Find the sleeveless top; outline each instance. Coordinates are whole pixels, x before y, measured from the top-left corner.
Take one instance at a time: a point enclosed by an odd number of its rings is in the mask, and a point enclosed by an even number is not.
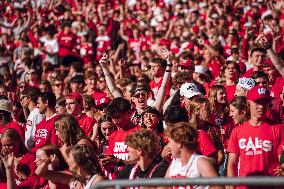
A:
[[[93,182],[97,176],[99,174],[94,174],[96,175],[91,176],[85,186],[77,180],[76,179],[76,178],[73,179],[70,184],[70,189],[78,189],[78,185],[77,187],[78,183],[81,187],[79,187],[85,189],[89,189],[93,188],[91,187]]]
[[[173,159],[169,168],[169,177],[172,178],[191,178],[202,177],[200,173],[198,171],[198,166],[197,162],[199,158],[203,157],[207,157],[205,156],[199,155],[195,153],[190,157],[190,158],[187,164],[183,166],[181,160],[178,158]],[[186,187],[180,186],[174,186],[171,188],[176,189],[207,189],[210,187],[208,186],[184,186]]]

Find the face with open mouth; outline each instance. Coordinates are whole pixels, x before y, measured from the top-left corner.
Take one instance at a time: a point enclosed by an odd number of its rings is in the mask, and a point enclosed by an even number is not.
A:
[[[134,95],[133,96],[133,101],[135,104],[136,108],[143,109],[146,107],[147,103],[147,93],[144,91],[140,91],[138,92]]]
[[[144,125],[145,125],[147,129],[152,130],[156,130],[157,126],[159,122],[159,118],[156,114],[152,113],[146,113],[143,115],[143,119]]]

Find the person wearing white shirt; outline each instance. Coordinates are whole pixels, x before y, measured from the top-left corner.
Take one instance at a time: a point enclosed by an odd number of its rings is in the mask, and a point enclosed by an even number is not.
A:
[[[24,112],[27,122],[25,126],[25,143],[26,147],[30,150],[33,148],[34,144],[34,138],[37,124],[44,118],[44,115],[39,113],[39,109],[37,108],[36,107],[38,96],[40,93],[39,89],[35,87],[28,87],[22,91],[20,95],[20,101],[23,108]]]

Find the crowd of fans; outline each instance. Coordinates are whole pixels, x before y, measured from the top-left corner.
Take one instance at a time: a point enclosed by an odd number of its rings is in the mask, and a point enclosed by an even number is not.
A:
[[[102,180],[153,178],[157,177],[174,178],[267,176],[284,176],[284,133],[284,89],[284,1],[261,0],[61,0],[1,0],[0,5],[0,133],[1,137],[0,188],[51,188],[90,188]],[[196,188],[209,188],[209,186],[196,186]],[[250,188],[247,186],[237,186],[234,188]],[[224,188],[221,186],[210,186],[210,188]],[[172,188],[185,188],[179,185]]]

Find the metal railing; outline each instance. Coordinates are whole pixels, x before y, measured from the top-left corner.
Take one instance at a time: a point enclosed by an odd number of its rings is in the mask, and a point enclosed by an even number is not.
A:
[[[95,187],[92,189],[111,188],[120,189],[124,187],[150,186],[154,187],[155,186],[187,186],[192,185],[190,186],[199,185],[235,185],[268,186],[284,186],[284,177],[245,177],[241,178],[233,177],[219,177],[215,178],[197,178],[175,179],[169,179],[161,178],[151,179],[129,180],[123,180],[105,181],[97,183]]]

